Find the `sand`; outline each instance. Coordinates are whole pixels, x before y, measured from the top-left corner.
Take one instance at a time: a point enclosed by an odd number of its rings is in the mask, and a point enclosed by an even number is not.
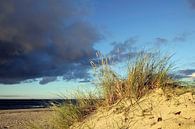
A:
[[[160,89],[158,89],[149,94],[145,96],[137,102],[131,101],[128,99],[124,99],[111,106],[101,107],[86,118],[82,122],[76,123],[70,129],[195,129],[195,95],[190,92],[184,93],[180,95],[173,95],[169,97]],[[49,109],[25,109],[21,110],[0,110],[0,129],[28,129],[26,123],[32,122],[40,125],[46,129],[49,129],[49,122],[51,118],[52,120],[53,111]]]
[[[0,110],[0,129],[24,129],[31,128],[30,126],[26,126],[29,125],[31,123],[37,123],[47,128],[49,119],[53,112],[49,109],[45,108],[41,109],[26,109],[8,110]]]
[[[71,128],[74,129],[131,129],[195,129],[195,95],[189,92],[181,95],[169,97],[165,96],[165,95],[161,89],[160,89],[151,93],[144,97],[139,101],[135,103],[127,99],[126,100],[122,100],[116,104],[110,107],[102,108],[99,109],[86,119],[82,122],[74,124]]]

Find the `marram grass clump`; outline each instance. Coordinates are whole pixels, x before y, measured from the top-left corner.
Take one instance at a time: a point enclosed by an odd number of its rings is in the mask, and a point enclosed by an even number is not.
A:
[[[107,104],[111,105],[118,101],[119,100],[124,98],[135,99],[139,99],[146,94],[152,90],[157,89],[155,88],[160,88],[164,89],[168,87],[173,87],[179,85],[178,81],[174,80],[170,75],[171,70],[172,68],[172,64],[168,62],[170,62],[170,57],[172,56],[167,56],[161,57],[157,54],[143,52],[143,53],[138,54],[135,58],[130,61],[132,61],[128,66],[128,74],[126,78],[120,78],[120,77],[117,73],[113,71],[109,63],[107,62],[111,62],[109,58],[104,57],[101,55],[99,56],[101,60],[100,64],[91,63],[93,67],[96,74],[96,77],[98,81],[97,85],[101,88],[103,94],[103,98],[104,98]]]

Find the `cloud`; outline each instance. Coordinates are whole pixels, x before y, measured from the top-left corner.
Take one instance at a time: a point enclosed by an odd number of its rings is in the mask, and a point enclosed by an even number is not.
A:
[[[42,80],[40,80],[39,84],[43,84],[41,85],[46,84],[48,84],[46,83],[52,82],[58,79],[57,78],[56,76],[53,77],[43,77]]]
[[[113,58],[114,58],[115,61],[121,61],[128,58],[129,57],[133,57],[137,54],[135,45],[137,42],[137,38],[135,37],[130,37],[130,38],[126,40],[123,42],[114,42],[110,44],[114,47],[113,48],[108,54],[109,55]]]
[[[0,98],[23,98],[28,96],[22,95],[0,95]]]
[[[167,38],[161,37],[154,38],[153,42],[150,42],[157,47],[159,47],[163,45],[165,45],[169,43],[185,42],[186,42],[188,38],[188,37],[192,35],[193,33],[194,35],[194,31],[188,31],[190,32],[186,32],[180,33],[176,35],[171,38]]]
[[[119,63],[124,61],[128,61],[132,59],[141,54],[149,54],[147,55],[156,54],[152,52],[151,53],[149,49],[148,53],[147,50],[141,49],[139,49],[138,45],[138,41],[137,36],[135,37],[131,37],[126,40],[122,42],[116,42],[116,41],[111,43],[112,47],[113,46],[112,50],[108,53],[106,57],[110,57],[111,59],[111,61],[113,61],[117,63],[119,62]],[[97,60],[96,62],[98,62]]]
[[[174,78],[177,79],[189,79],[193,81],[195,81],[195,69],[185,69],[183,70],[179,70],[175,73],[170,75]]]
[[[187,69],[183,70],[180,70],[177,72],[183,75],[193,75],[191,74],[195,73],[195,69]]]
[[[134,37],[130,37],[130,38],[126,40],[123,42],[114,42],[110,44],[114,47],[113,48],[110,53],[110,54],[114,54],[123,53],[129,51],[130,51],[137,41],[138,40]]]
[[[185,32],[180,34],[179,34],[173,38],[173,42],[185,42],[187,40],[188,36],[189,36],[194,32]]]
[[[87,83],[92,81],[89,80],[83,80],[79,81],[79,83]]]
[[[182,69],[184,70],[179,70],[174,73],[173,73],[169,75],[176,79],[192,79],[194,82],[195,78],[195,69]]]
[[[169,75],[175,79],[179,79],[188,78],[190,78],[186,75],[176,73],[172,74]]]
[[[188,0],[188,2],[193,10],[194,8],[195,10],[195,0]]]
[[[70,70],[64,73],[63,79],[66,80],[71,80],[72,78],[83,79],[87,80],[91,78],[90,75],[86,70],[87,69],[92,66],[90,65],[91,66],[87,65],[89,64],[89,61],[85,61],[87,62],[87,64],[85,65],[81,64],[83,65],[77,64],[72,64],[69,68]]]
[[[158,38],[155,38],[154,43],[156,46],[160,46],[164,45],[168,43],[168,39],[160,37],[156,37]]]
[[[66,73],[77,72],[78,69],[82,69],[81,73],[82,73],[84,77],[87,73],[89,67],[88,62],[89,59],[94,57],[96,51],[93,46],[97,42],[102,38],[100,32],[84,19],[86,16],[85,9],[78,6],[78,4],[74,3],[76,1],[66,0],[44,0],[40,1],[28,0],[21,0],[17,1],[13,0],[1,0],[0,3],[0,83],[9,84],[19,83],[27,79],[32,79],[40,77],[49,77],[66,75]],[[82,75],[75,73],[74,74],[71,79],[76,79]],[[80,67],[75,67],[75,64]]]

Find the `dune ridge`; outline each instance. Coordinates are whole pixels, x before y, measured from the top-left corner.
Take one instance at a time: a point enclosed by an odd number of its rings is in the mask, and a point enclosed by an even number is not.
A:
[[[142,98],[139,101],[131,103],[129,99],[124,99],[113,105],[109,107],[105,108],[101,108],[94,113],[82,122],[74,124],[70,129],[195,129],[195,96],[192,92],[188,92],[180,95],[176,95],[168,96],[164,93],[162,89],[158,89],[153,91]]]

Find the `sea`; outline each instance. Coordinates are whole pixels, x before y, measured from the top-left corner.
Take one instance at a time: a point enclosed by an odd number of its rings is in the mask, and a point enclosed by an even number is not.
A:
[[[43,108],[47,108],[55,104],[56,105],[60,105],[65,103],[69,103],[76,104],[76,99],[0,99],[0,110],[4,110],[19,109],[26,109]]]

